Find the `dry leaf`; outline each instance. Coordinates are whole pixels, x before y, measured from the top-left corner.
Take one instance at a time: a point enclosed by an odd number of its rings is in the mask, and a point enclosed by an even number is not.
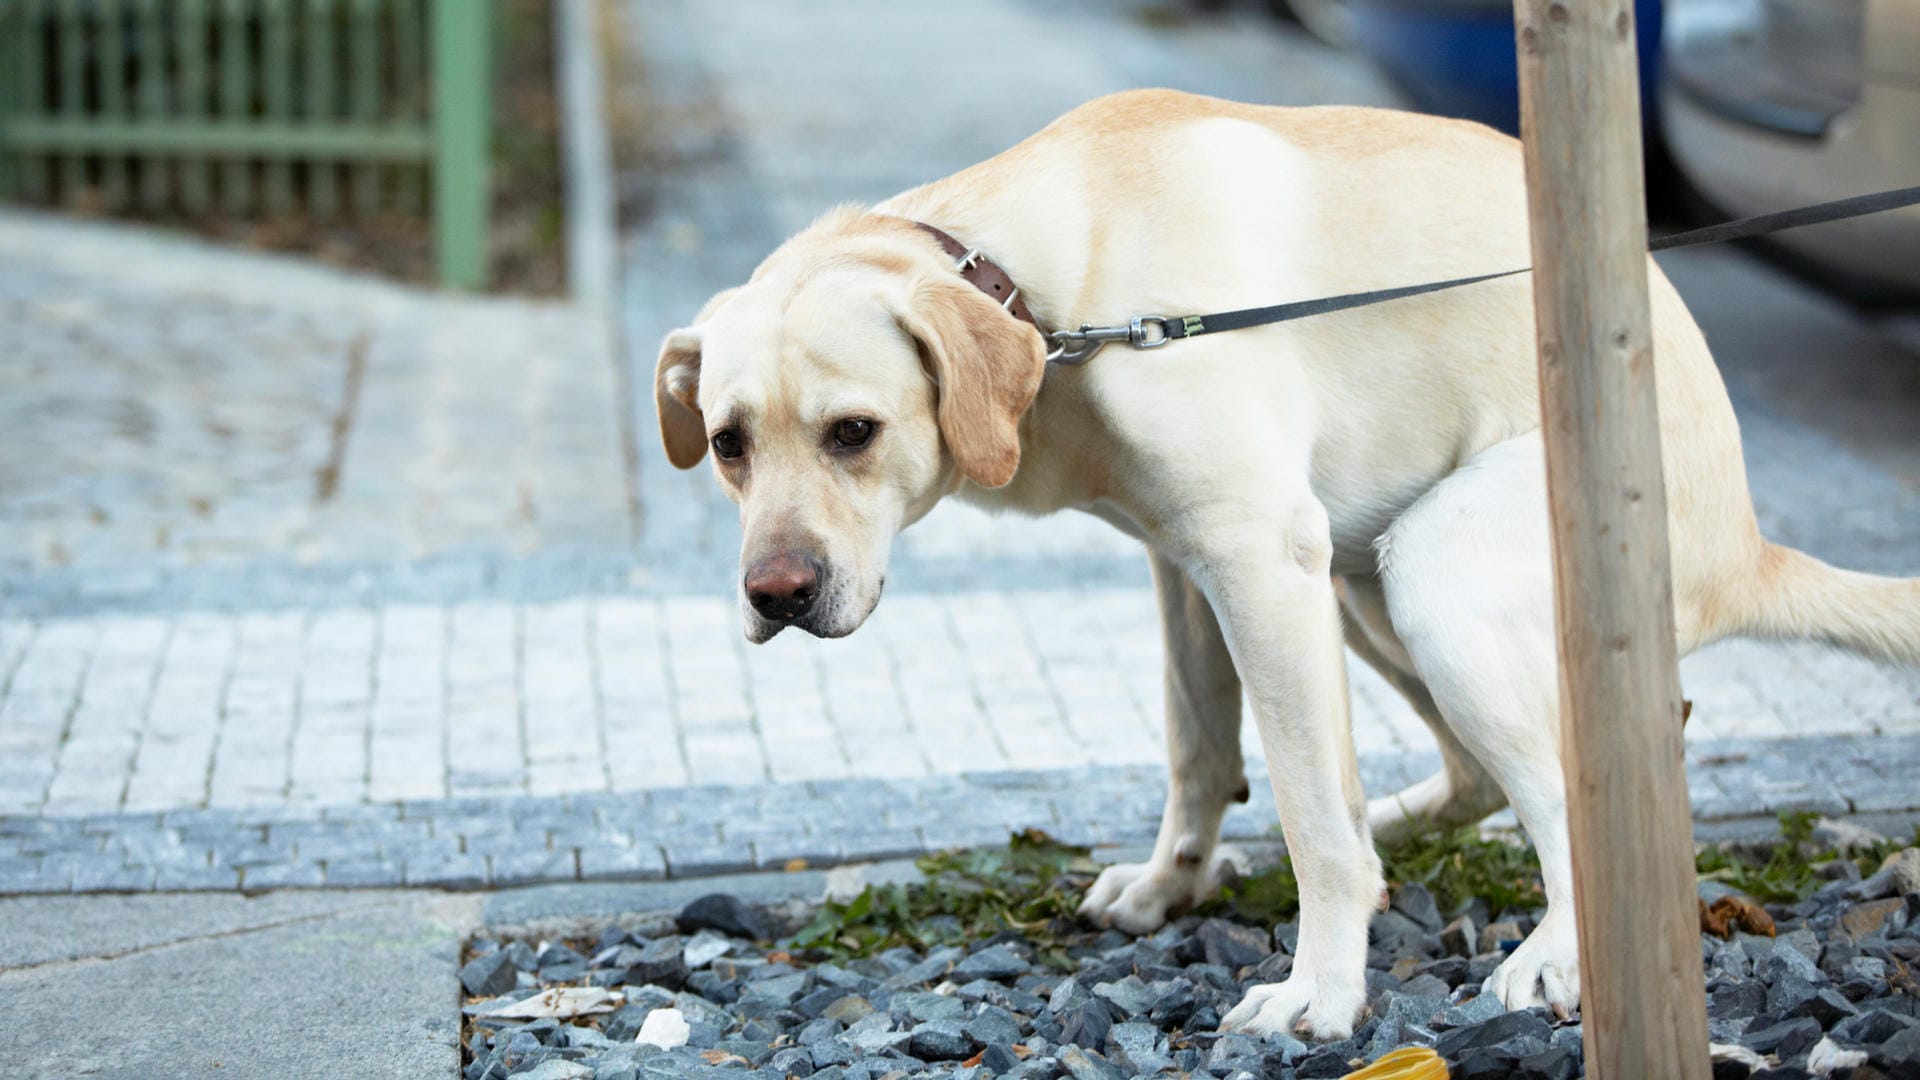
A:
[[[514,1019],[537,1019],[546,1018],[563,1019],[612,1012],[626,1001],[623,994],[600,987],[554,987],[521,1001],[481,1014],[485,1016]]]
[[[1777,933],[1773,919],[1763,908],[1742,897],[1729,894],[1718,898],[1709,904],[1703,900],[1699,901],[1699,919],[1702,932],[1730,940],[1735,930],[1771,937]]]

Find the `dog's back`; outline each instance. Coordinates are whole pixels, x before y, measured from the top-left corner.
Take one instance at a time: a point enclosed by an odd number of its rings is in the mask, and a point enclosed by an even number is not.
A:
[[[1072,160],[1094,176],[1088,210],[1105,241],[1182,272],[1145,297],[1089,280],[1080,301],[1094,310],[1146,307],[1203,311],[1416,283],[1507,269],[1530,262],[1524,168],[1519,141],[1477,123],[1374,108],[1256,106],[1166,90],[1140,90],[1107,96],[1074,110],[1007,153],[932,187],[1005,183],[1004,173]],[[1677,617],[1683,652],[1734,635],[1818,639],[1893,663],[1920,664],[1920,579],[1897,580],[1839,570],[1761,538],[1748,492],[1736,418],[1704,337],[1676,290],[1650,258],[1649,274]],[[1290,325],[1281,332],[1343,407],[1316,446],[1316,467],[1338,475],[1341,453],[1370,454],[1410,423],[1406,409],[1458,414],[1428,473],[1538,425],[1539,404],[1530,281],[1522,276]],[[1202,213],[1231,215],[1245,227],[1224,231],[1237,242],[1219,247],[1220,229],[1182,236],[1181,222]],[[1241,198],[1249,185],[1267,198]]]

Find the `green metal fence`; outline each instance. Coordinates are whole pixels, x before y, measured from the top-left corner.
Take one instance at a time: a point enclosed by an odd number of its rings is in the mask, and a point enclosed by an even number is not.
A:
[[[317,219],[433,211],[437,263],[445,284],[473,288],[485,283],[492,0],[0,0],[0,197],[43,203],[243,218],[305,213]]]

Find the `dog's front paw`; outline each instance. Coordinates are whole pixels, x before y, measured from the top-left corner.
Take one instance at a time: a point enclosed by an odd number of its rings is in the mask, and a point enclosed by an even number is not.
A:
[[[1165,923],[1168,910],[1182,900],[1185,890],[1176,878],[1181,875],[1148,863],[1110,865],[1101,872],[1078,909],[1080,915],[1101,925],[1114,926],[1134,934],[1148,934]]]
[[[1350,1037],[1366,1008],[1365,980],[1343,980],[1324,975],[1298,974],[1280,983],[1253,986],[1221,1022],[1221,1028],[1260,1036],[1282,1033],[1323,1041],[1334,1041]]]
[[[1146,863],[1109,865],[1097,878],[1078,910],[1080,915],[1102,925],[1113,926],[1134,934],[1150,933],[1165,924],[1169,913],[1185,909],[1206,899],[1218,885],[1214,873],[1203,874],[1195,867]]]
[[[1559,1018],[1566,1019],[1578,1008],[1580,996],[1580,971],[1577,932],[1572,919],[1556,917],[1558,913],[1551,910],[1540,924],[1486,980],[1482,991],[1496,994],[1509,1009],[1521,1009],[1544,1005]]]

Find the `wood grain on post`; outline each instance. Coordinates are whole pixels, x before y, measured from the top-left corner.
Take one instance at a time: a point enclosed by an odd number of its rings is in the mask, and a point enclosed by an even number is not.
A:
[[[1710,1072],[1682,735],[1667,527],[1648,298],[1646,236],[1633,0],[1515,0],[1523,132],[1528,180],[1540,378],[1555,559],[1563,743],[1580,943],[1587,1076],[1596,1080],[1704,1080]]]

